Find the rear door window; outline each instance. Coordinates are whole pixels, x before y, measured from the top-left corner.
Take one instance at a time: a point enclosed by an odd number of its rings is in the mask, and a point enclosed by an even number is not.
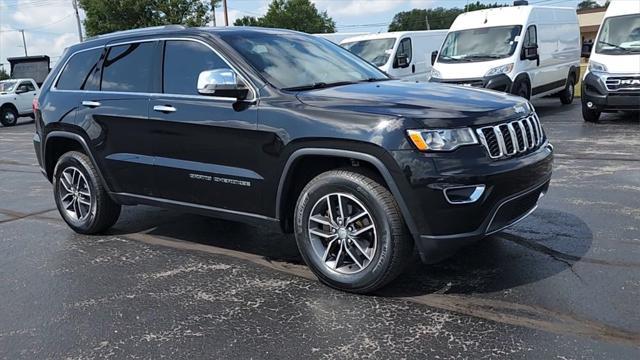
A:
[[[99,86],[99,59],[103,52],[103,48],[98,48],[77,53],[71,56],[61,73],[56,85],[56,89],[61,90],[98,90]]]
[[[149,92],[151,86],[155,46],[156,42],[144,42],[115,46],[111,47],[104,62],[101,86],[101,91],[134,92]]]
[[[219,56],[206,46],[200,43],[192,41],[171,40],[166,42],[164,52],[163,89],[164,93],[188,95],[198,95],[197,86],[197,82],[200,72],[207,70],[226,69],[230,67]]]

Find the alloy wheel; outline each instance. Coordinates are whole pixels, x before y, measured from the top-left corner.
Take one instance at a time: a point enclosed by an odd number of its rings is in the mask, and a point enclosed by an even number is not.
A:
[[[344,193],[332,193],[324,196],[316,202],[311,211],[308,222],[308,232],[312,247],[315,253],[329,270],[344,274],[353,274],[361,272],[370,265],[376,252],[377,244],[376,228],[373,217],[363,204],[352,195]]]
[[[85,221],[90,214],[92,209],[92,200],[91,191],[85,177],[80,170],[74,167],[66,167],[63,171],[60,177],[59,186],[59,199],[66,214],[69,218],[78,221]]]

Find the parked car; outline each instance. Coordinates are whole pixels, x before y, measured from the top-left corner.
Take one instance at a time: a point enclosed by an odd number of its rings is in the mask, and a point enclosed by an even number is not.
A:
[[[584,120],[590,122],[598,121],[602,112],[631,111],[637,113],[640,109],[640,2],[634,1],[614,1],[609,4],[606,12],[590,57],[588,68],[584,76],[582,84],[582,112]]]
[[[357,55],[377,66],[389,75],[395,78],[410,80],[427,81],[431,71],[430,54],[439,49],[447,33],[447,30],[432,30],[430,31],[414,31],[381,33],[352,37],[342,40],[340,45]]]
[[[457,17],[450,29],[441,51],[433,56],[435,61],[431,81],[458,84],[507,92],[529,99],[557,94],[563,104],[570,104],[574,97],[574,88],[579,78],[579,68],[581,49],[579,27],[575,9],[551,7],[522,5],[518,6],[496,8],[463,13]]]
[[[553,152],[533,107],[523,98],[470,88],[393,80],[376,67],[336,45],[310,35],[286,30],[251,28],[168,28],[113,33],[68,48],[46,81],[36,106],[35,152],[43,172],[53,184],[54,197],[61,216],[74,231],[88,235],[103,231],[116,223],[122,205],[147,204],[230,219],[271,225],[294,234],[304,260],[324,283],[350,292],[370,292],[386,284],[399,274],[415,246],[423,260],[432,263],[452,254],[457,248],[503,229],[527,216],[550,185]]]
[[[314,35],[328,40],[336,44],[338,44],[345,39],[350,38],[355,36],[359,36],[369,34],[366,32],[357,32],[343,33],[337,32],[339,33],[317,33],[312,35]]]
[[[32,103],[39,93],[39,87],[33,79],[9,79],[0,81],[0,123],[5,126],[14,126],[20,116],[28,116],[33,117]]]

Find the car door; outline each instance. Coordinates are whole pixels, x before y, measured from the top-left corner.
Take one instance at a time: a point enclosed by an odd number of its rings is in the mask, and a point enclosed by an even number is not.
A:
[[[149,94],[154,80],[152,76],[158,68],[160,60],[158,41],[143,41],[107,46],[105,56],[97,70],[102,72],[95,77],[101,79],[99,89],[81,92],[80,102],[76,117],[77,124],[83,128],[91,139],[94,155],[113,192],[119,193],[148,196],[153,195],[153,159],[148,112]]]
[[[32,112],[32,103],[34,98],[37,94],[35,86],[29,81],[21,81],[16,90],[16,106],[20,114],[23,114]]]
[[[415,76],[416,72],[416,67],[415,60],[413,54],[412,43],[411,38],[405,37],[399,42],[393,64],[394,72],[393,70],[393,75],[398,78],[407,79],[413,80]],[[406,63],[407,64],[403,65],[398,62],[398,58],[401,56],[406,56]]]
[[[209,44],[193,39],[166,40],[164,47],[164,59],[162,71],[162,94],[152,96],[149,106],[149,116],[153,123],[153,148],[155,157],[157,194],[163,198],[175,201],[243,212],[256,213],[260,211],[260,198],[263,181],[262,176],[256,172],[257,152],[261,150],[257,139],[257,108],[249,103],[238,103],[236,98],[200,95],[197,90],[198,76],[203,70],[228,69],[232,67]]]
[[[529,25],[526,30],[523,42],[521,58],[523,64],[523,68],[529,75],[531,82],[531,95],[535,95],[536,93],[547,81],[549,74],[544,72],[544,67],[542,66],[542,57],[541,50],[538,43],[537,26],[535,25]],[[524,58],[524,49],[527,47],[536,47],[538,52],[539,60],[528,60]]]

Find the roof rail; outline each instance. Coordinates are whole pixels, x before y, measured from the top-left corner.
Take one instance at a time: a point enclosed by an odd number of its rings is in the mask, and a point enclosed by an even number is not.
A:
[[[138,33],[142,33],[154,30],[162,30],[166,31],[175,30],[182,30],[187,28],[181,25],[170,24],[172,25],[166,25],[149,27],[133,29],[127,30],[117,31],[105,34],[98,35],[87,39],[87,40],[91,40],[107,38],[120,35],[133,35]]]

